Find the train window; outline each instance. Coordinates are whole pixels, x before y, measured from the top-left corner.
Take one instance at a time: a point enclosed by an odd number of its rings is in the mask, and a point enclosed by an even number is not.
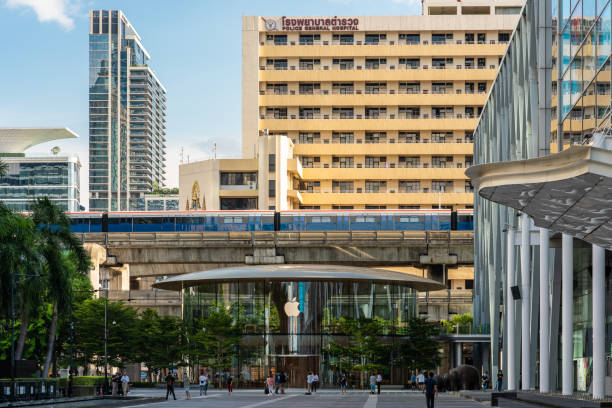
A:
[[[371,216],[358,216],[355,218],[355,222],[363,222],[372,223],[376,222],[375,217]]]
[[[403,223],[414,223],[419,222],[419,217],[413,216],[409,216],[411,217],[400,217],[400,219],[399,221]]]
[[[331,217],[329,216],[314,216],[316,217],[312,217],[311,222],[316,223],[330,223],[331,221]]]
[[[227,224],[236,223],[241,223],[243,222],[242,217],[224,217],[223,222]]]

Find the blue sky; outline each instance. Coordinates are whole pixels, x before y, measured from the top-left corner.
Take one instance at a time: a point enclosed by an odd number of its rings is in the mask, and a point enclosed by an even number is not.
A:
[[[27,153],[48,154],[52,146],[59,145],[63,153],[77,153],[83,163],[81,189],[82,200],[87,207],[88,115],[88,10],[93,9],[122,9],[138,33],[151,56],[150,64],[167,89],[167,137],[168,143],[167,186],[177,186],[180,148],[191,161],[210,158],[213,142],[217,142],[217,157],[239,157],[241,124],[241,15],[379,15],[420,14],[420,0],[320,0],[298,1],[236,0],[217,1],[157,0],[107,0],[103,1],[71,0],[0,0],[0,32],[2,55],[0,62],[0,127],[68,126],[79,135],[81,139],[44,144],[33,148]]]

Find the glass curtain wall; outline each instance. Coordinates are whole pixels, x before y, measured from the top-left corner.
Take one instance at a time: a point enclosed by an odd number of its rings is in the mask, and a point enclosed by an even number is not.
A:
[[[282,370],[289,373],[289,386],[303,387],[308,371],[318,372],[323,385],[335,385],[339,376],[334,359],[326,353],[329,343],[348,344],[348,337],[343,331],[344,320],[364,318],[384,320],[390,325],[380,340],[389,343],[400,341],[405,333],[407,321],[416,316],[416,291],[408,286],[389,284],[374,284],[370,282],[338,282],[262,281],[240,282],[210,283],[185,289],[184,298],[184,318],[190,330],[198,330],[200,322],[212,311],[225,310],[235,317],[235,324],[243,325],[242,338],[236,360],[229,371],[245,386],[259,386],[267,374]],[[394,383],[403,384],[408,380],[403,370],[390,366],[384,374]]]
[[[561,12],[561,68],[562,72],[561,89],[561,118],[564,145],[579,143],[590,138],[594,131],[599,128],[610,126],[610,111],[611,97],[610,92],[611,72],[610,68],[611,36],[611,9],[610,0],[563,0]]]

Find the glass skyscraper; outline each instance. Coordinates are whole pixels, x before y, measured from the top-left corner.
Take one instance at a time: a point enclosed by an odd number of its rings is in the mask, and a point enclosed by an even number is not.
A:
[[[89,54],[89,191],[89,208],[93,211],[145,210],[144,194],[151,191],[157,185],[162,186],[165,181],[165,167],[166,133],[165,129],[166,91],[154,72],[148,65],[149,55],[143,46],[140,37],[122,12],[118,10],[91,10],[90,15]]]

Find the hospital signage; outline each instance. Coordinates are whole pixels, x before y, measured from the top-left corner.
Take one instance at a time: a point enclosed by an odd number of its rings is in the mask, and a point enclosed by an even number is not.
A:
[[[267,30],[294,31],[354,31],[359,30],[359,19],[354,17],[339,17],[335,16],[332,18],[328,17],[306,18],[291,18],[284,16],[282,16],[280,22],[272,19],[265,20]]]

